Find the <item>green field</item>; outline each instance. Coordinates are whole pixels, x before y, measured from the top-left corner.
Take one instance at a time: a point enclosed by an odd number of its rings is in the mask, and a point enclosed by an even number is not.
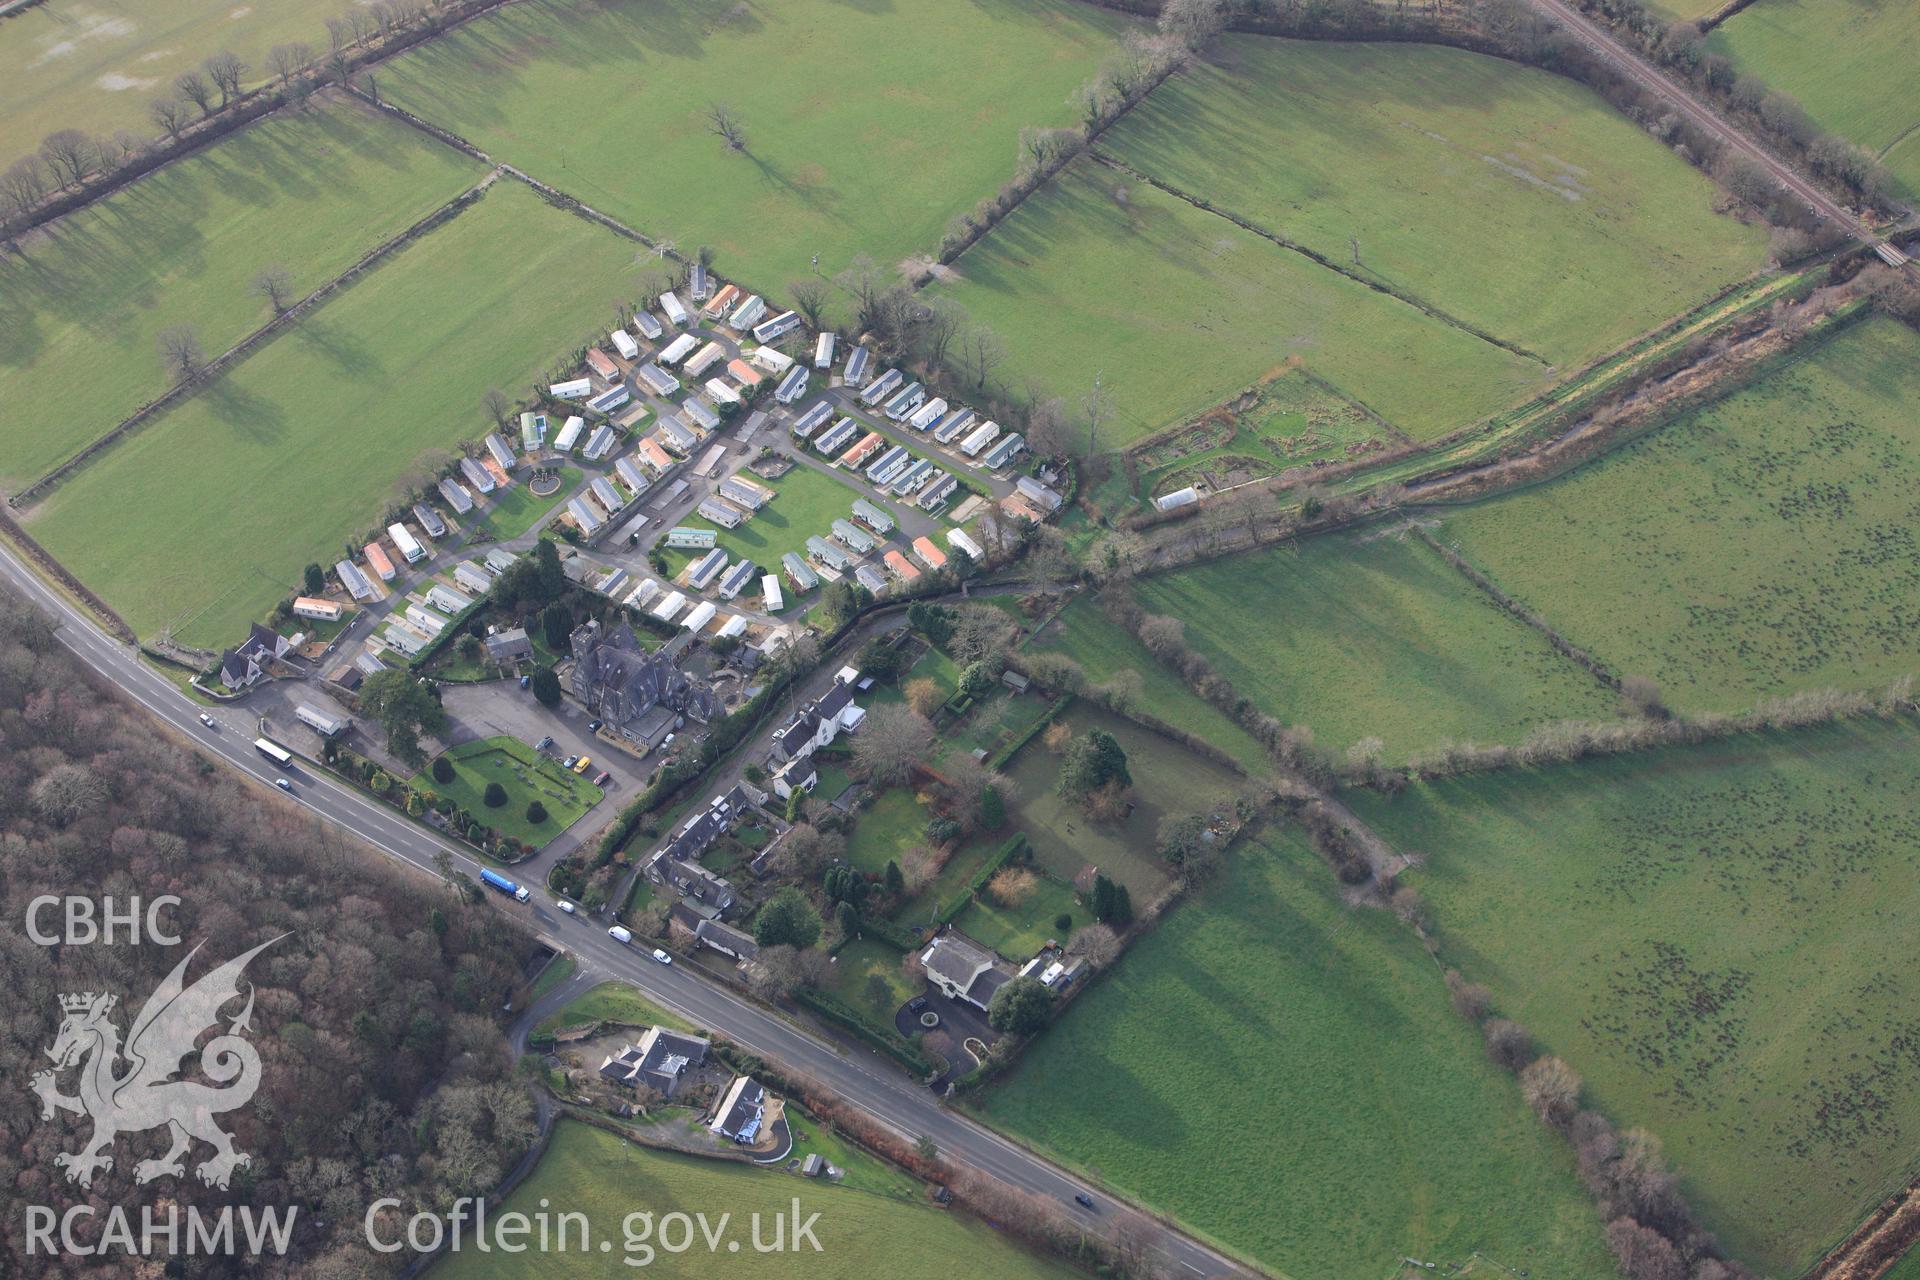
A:
[[[1766,265],[1764,232],[1714,212],[1714,185],[1590,91],[1563,77],[1462,50],[1433,46],[1327,44],[1240,37],[1214,43],[1200,68],[1171,80],[1102,140],[1101,149],[1148,175],[1350,268],[1356,238],[1363,275],[1562,366],[1588,361]]]
[[[1766,1274],[1797,1275],[1911,1172],[1920,1124],[1920,982],[1910,961],[1920,940],[1920,735],[1910,721],[1733,742],[1418,788],[1393,801],[1362,795],[1355,808],[1385,836],[1428,855],[1412,881],[1432,905],[1446,961],[1492,988],[1496,1002],[1584,1075],[1591,1098],[1623,1128],[1642,1124],[1659,1136],[1683,1175],[1687,1198],[1736,1254]]]
[[[1321,747],[1338,754],[1362,738],[1379,737],[1389,760],[1403,760],[1448,739],[1512,742],[1540,722],[1604,714],[1615,701],[1591,676],[1553,651],[1542,635],[1500,611],[1426,546],[1410,538],[1339,536],[1208,563],[1139,582],[1135,591],[1145,609],[1185,620],[1188,644],[1200,652],[1256,706],[1288,725],[1307,725]]]
[[[1673,704],[1687,710],[1737,710],[1764,696],[1800,689],[1876,686],[1920,669],[1920,545],[1920,495],[1912,480],[1920,465],[1920,335],[1891,319],[1873,318],[1855,324],[1750,386],[1557,481],[1449,516],[1441,535],[1570,638],[1619,670],[1657,679]]]
[[[154,174],[60,222],[57,235],[28,238],[25,257],[0,256],[0,396],[21,410],[0,417],[0,482],[16,490],[96,439],[168,385],[156,340],[163,328],[190,323],[209,356],[219,353],[271,318],[267,303],[250,292],[251,277],[270,262],[285,266],[300,297],[480,178],[480,165],[416,132],[351,104],[303,113],[282,113]],[[10,35],[32,15],[5,24]]]
[[[908,255],[933,253],[950,220],[1007,181],[1021,126],[1069,123],[1068,94],[1109,51],[1120,20],[1069,0],[998,0],[961,4],[909,0],[873,5],[808,0],[749,7],[722,0],[549,0],[502,8],[381,68],[384,96],[652,235],[716,248],[718,272],[770,292],[810,273],[813,254],[830,275],[864,253],[889,274]],[[745,127],[746,152],[733,152],[710,130],[705,111],[715,101],[731,106]]]
[[[1134,703],[1135,709],[1186,732],[1200,736],[1248,770],[1257,773],[1269,767],[1265,750],[1227,715],[1195,695],[1179,677],[1162,666],[1129,631],[1107,620],[1094,597],[1077,598],[1028,643],[1027,652],[1057,652],[1080,664],[1090,688],[1129,670],[1141,676],[1142,688]]]
[[[1470,335],[1141,182],[1081,159],[955,262],[960,282],[938,288],[1001,338],[1007,355],[994,377],[1009,387],[1035,386],[1080,405],[1099,373],[1114,414],[1099,443],[1115,449],[1210,405],[1296,355],[1310,370],[1413,436],[1431,436],[1497,409],[1545,385],[1545,367]]]
[[[1881,155],[1909,197],[1920,195],[1920,78],[1915,75],[1915,53],[1920,44],[1920,7],[1891,0],[1758,0],[1718,28],[1708,40],[1708,48],[1733,60],[1740,71],[1755,73],[1771,87],[1793,95],[1821,127]]]
[[[536,1029],[536,1034],[550,1034],[559,1028],[603,1021],[639,1026],[660,1025],[683,1031],[699,1030],[686,1021],[652,1003],[633,988],[622,983],[609,981],[601,983],[565,1005],[561,1011],[543,1020]]]
[[[514,738],[496,737],[457,745],[442,754],[454,764],[455,780],[444,784],[435,780],[427,767],[408,780],[412,789],[442,796],[508,837],[537,846],[545,844],[598,803],[603,794],[600,788]],[[509,797],[503,805],[490,809],[482,799],[488,783],[500,782]],[[547,808],[549,818],[537,825],[527,820],[526,809],[536,799]]]
[[[1127,818],[1110,824],[1093,821],[1080,806],[1055,794],[1060,762],[1037,738],[1021,749],[1005,772],[1015,785],[1009,806],[1011,826],[1029,837],[1035,865],[1069,882],[1089,864],[1128,886],[1137,909],[1166,882],[1166,871],[1153,846],[1160,818],[1208,809],[1238,793],[1244,780],[1173,742],[1099,708],[1080,701],[1058,717],[1076,736],[1096,727],[1112,734],[1128,756],[1136,808]]]
[[[109,137],[124,129],[145,140],[162,132],[147,113],[152,99],[173,96],[173,77],[198,66],[207,56],[230,49],[250,67],[243,84],[257,84],[270,76],[267,53],[276,44],[306,41],[323,54],[328,46],[324,19],[337,13],[295,0],[255,0],[248,4],[209,4],[201,0],[50,0],[6,19],[0,45],[0,119],[8,123],[0,142],[0,169],[37,147],[44,136],[64,127]]]
[[[950,1280],[957,1259],[965,1259],[966,1274],[985,1280],[1064,1280],[1078,1274],[1024,1252],[964,1213],[942,1211],[893,1178],[848,1178],[892,1188],[893,1194],[829,1184],[742,1163],[674,1154],[626,1143],[615,1135],[576,1123],[562,1123],[532,1175],[499,1205],[492,1218],[515,1211],[531,1215],[583,1214],[590,1225],[589,1249],[579,1247],[577,1226],[566,1249],[529,1250],[518,1254],[470,1249],[451,1254],[435,1268],[450,1280],[490,1280],[537,1276],[549,1280],[643,1274],[677,1280],[793,1276],[801,1269],[817,1280],[866,1280],[881,1275],[908,1280]],[[639,1232],[638,1213],[651,1214],[650,1225],[670,1214],[705,1215],[710,1228],[731,1214],[720,1249],[730,1240],[740,1246],[720,1259],[709,1254],[697,1228],[691,1232],[697,1247],[677,1254],[660,1248],[658,1239],[629,1243],[628,1230]],[[750,1248],[752,1218],[759,1216],[763,1242],[772,1242],[776,1217],[791,1218],[796,1197],[800,1220],[819,1215],[812,1231],[821,1249],[762,1253]],[[840,1145],[833,1160],[868,1165],[870,1160]]]
[[[1439,973],[1411,935],[1383,912],[1355,912],[1340,903],[1324,863],[1292,837],[1271,831],[1239,846],[1196,900],[1177,908],[1031,1048],[1010,1079],[986,1097],[990,1119],[1100,1173],[1111,1183],[1282,1274],[1298,1277],[1394,1277],[1408,1256],[1486,1274],[1600,1279],[1615,1274],[1595,1213],[1572,1173],[1570,1153],[1526,1109],[1514,1082],[1487,1063],[1474,1030],[1449,1012]]]
[[[478,398],[488,386],[521,386],[601,321],[633,263],[630,244],[551,207],[518,183],[502,183],[446,226],[440,227],[254,354],[249,360],[84,469],[30,516],[33,533],[143,634],[170,627],[188,644],[229,644],[296,584],[302,564],[336,557],[343,540],[372,526],[384,509],[392,483],[426,453],[484,433]]]
[[[767,481],[745,471],[743,477],[773,489],[777,496],[734,530],[722,529],[694,513],[682,522],[685,527],[711,529],[716,533],[716,545],[726,551],[730,560],[750,559],[765,572],[780,573],[780,558],[789,551],[804,555],[807,537],[827,535],[833,519],[851,518],[852,502],[863,493],[801,463],[775,481]],[[675,575],[705,552],[665,550]],[[783,592],[793,592],[792,584],[783,578]]]

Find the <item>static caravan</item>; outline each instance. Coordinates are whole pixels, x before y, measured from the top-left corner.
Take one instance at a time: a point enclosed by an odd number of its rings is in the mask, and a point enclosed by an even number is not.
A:
[[[726,499],[749,509],[757,510],[773,498],[773,490],[742,475],[734,475],[720,482],[718,492]]]
[[[950,444],[964,432],[971,430],[978,420],[976,414],[971,410],[963,407],[956,409],[945,416],[933,429],[931,434],[936,441],[943,445]]]
[[[866,468],[866,475],[875,485],[885,485],[901,472],[911,459],[911,455],[904,447],[894,446],[883,453]]]
[[[519,555],[503,548],[496,547],[488,552],[484,559],[485,566],[494,573],[503,573],[519,560]]]
[[[431,638],[420,634],[394,621],[380,636],[386,646],[408,657],[418,654],[431,642]]]
[[[801,321],[796,311],[788,310],[753,327],[753,338],[763,344],[770,343],[799,327]]]
[[[725,444],[714,444],[704,452],[693,469],[695,474],[704,478],[710,478],[716,471],[725,457]]]
[[[1024,437],[1018,433],[1009,433],[996,442],[984,455],[978,464],[983,470],[993,471],[1005,466],[1021,453],[1025,447]]]
[[[354,600],[361,602],[369,601],[375,598],[376,593],[370,582],[357,566],[350,561],[344,559],[335,565],[335,574]]]
[[[527,412],[520,414],[520,425],[521,445],[524,452],[530,454],[539,450],[544,443],[547,425],[546,415]]]
[[[710,602],[701,602],[682,619],[680,626],[697,634],[705,628],[718,613],[717,606]]]
[[[618,381],[620,377],[619,366],[603,351],[596,347],[587,349],[585,361],[591,373],[605,381],[610,382]]]
[[[889,585],[884,575],[876,568],[868,563],[855,567],[855,576],[858,583],[872,594],[878,596],[885,594]]]
[[[581,400],[592,394],[592,384],[589,378],[581,378],[550,384],[550,393],[555,399],[570,400]]]
[[[710,318],[717,318],[725,314],[744,296],[738,285],[726,284],[702,308],[703,313]]]
[[[718,497],[710,496],[702,501],[696,509],[698,516],[728,529],[736,528],[747,519],[748,513]]]
[[[712,280],[707,266],[703,263],[696,261],[690,268],[688,284],[689,299],[697,303],[705,301],[712,292]]]
[[[590,411],[604,415],[609,415],[631,401],[632,393],[625,385],[617,385],[587,401],[586,406]]]
[[[719,582],[718,593],[723,599],[731,600],[737,597],[749,584],[756,575],[758,569],[751,560],[741,560],[725,573]]]
[[[668,530],[663,544],[670,549],[711,549],[715,544],[717,534],[713,530],[687,526],[679,526]]]
[[[810,591],[818,585],[818,577],[798,553],[789,552],[782,555],[782,567],[789,581],[801,592]]]
[[[726,323],[737,332],[744,332],[760,321],[767,311],[764,301],[759,295],[750,295],[736,307]]]
[[[476,602],[474,598],[445,584],[435,583],[427,587],[426,598],[428,603],[451,616],[456,616],[473,607]]]
[[[687,584],[697,590],[703,590],[726,569],[729,558],[723,549],[715,547],[707,552],[687,570]]]
[[[403,523],[396,523],[388,526],[386,531],[391,541],[408,563],[418,563],[426,558],[426,550]]]
[[[658,440],[649,435],[636,443],[632,457],[651,477],[657,478],[675,464],[673,459]]]
[[[814,349],[813,364],[816,369],[829,369],[833,361],[836,343],[836,334],[830,331],[821,333],[817,336]]]
[[[470,494],[466,488],[457,481],[449,477],[439,481],[438,488],[443,498],[457,515],[464,515],[471,511],[474,505]]]
[[[665,346],[658,355],[657,363],[664,366],[673,366],[685,359],[701,346],[701,339],[693,334],[681,334]]]
[[[624,595],[630,590],[631,576],[625,568],[615,568],[599,581],[595,589],[599,592],[611,598],[617,598]]]
[[[664,597],[654,604],[650,611],[651,616],[663,621],[670,621],[680,613],[686,606],[688,599],[682,592],[674,591]]]
[[[405,610],[405,618],[408,625],[427,634],[435,636],[439,635],[449,623],[450,619],[421,605],[409,603]]]
[[[662,420],[657,428],[656,435],[662,445],[670,451],[684,457],[692,452],[698,445],[700,437],[694,430],[676,417]]]
[[[570,452],[575,448],[584,430],[585,418],[578,416],[569,416],[565,421],[560,431],[554,439],[553,446],[557,451]]]
[[[649,577],[642,580],[626,598],[625,604],[636,609],[646,608],[663,590],[659,580]]]
[[[720,426],[722,419],[712,403],[706,399],[698,396],[690,396],[682,403],[681,416],[703,430],[711,432]]]
[[[669,396],[677,392],[681,385],[679,379],[656,364],[650,362],[638,366],[635,371],[636,378],[649,390],[657,396]]]
[[[766,574],[760,579],[765,611],[769,613],[776,613],[784,608],[784,594],[777,574]]]
[[[643,494],[650,486],[650,481],[631,455],[618,458],[614,464],[614,472],[617,478],[637,497]]]
[[[887,550],[883,556],[883,562],[891,572],[905,582],[913,582],[921,576],[921,571],[916,567],[898,550]]]
[[[984,554],[978,543],[962,529],[954,529],[947,532],[946,537],[949,545],[963,551],[975,561],[984,560]]]
[[[879,433],[870,431],[859,442],[849,449],[837,460],[836,465],[851,468],[862,466],[886,445],[886,438]]]
[[[796,419],[791,428],[791,433],[795,439],[804,441],[808,438],[831,418],[833,406],[830,401],[823,399],[812,405]]]
[[[497,433],[489,433],[485,438],[484,444],[493,461],[504,471],[510,471],[515,463],[514,454],[504,438]]]
[[[826,567],[838,571],[843,571],[853,565],[853,558],[840,548],[818,535],[814,535],[807,538],[806,545],[808,552],[817,562]]]
[[[643,311],[635,314],[633,318],[633,327],[641,336],[650,341],[656,341],[664,334],[664,328],[650,312]]]
[[[856,498],[852,505],[853,517],[881,536],[891,533],[895,526],[894,520],[884,509],[864,498]]]
[[[412,513],[430,538],[444,538],[447,533],[447,526],[436,511],[424,503],[415,503],[412,508]]]
[[[847,385],[855,387],[863,386],[872,364],[872,351],[863,345],[855,348],[849,357],[843,372],[843,380]]]
[[[718,638],[734,638],[743,635],[748,627],[748,620],[742,615],[730,615],[716,633]]]
[[[885,411],[887,417],[894,421],[904,421],[924,403],[926,393],[922,384],[915,382],[902,389],[887,403]]]
[[[916,538],[912,544],[912,552],[928,570],[939,570],[947,564],[947,557],[933,542],[929,537],[923,535]]]
[[[471,561],[462,561],[452,570],[455,583],[468,590],[483,594],[490,590],[493,579],[492,575]]]
[[[340,620],[343,614],[342,606],[333,601],[318,597],[298,596],[292,601],[291,612],[296,616],[315,621],[326,622],[335,622]]]
[[[1016,489],[1018,493],[1046,511],[1057,511],[1064,501],[1062,495],[1032,476],[1020,476],[1016,482]]]
[[[814,442],[815,448],[824,455],[831,455],[851,440],[858,429],[857,425],[851,417],[843,417],[831,428],[821,433]]]
[[[916,500],[916,504],[923,510],[934,511],[942,507],[958,487],[958,480],[949,473],[941,472],[928,481]]]
[[[875,542],[867,533],[845,519],[835,519],[831,525],[832,536],[857,554],[865,555],[874,548]]]
[[[905,496],[914,492],[933,477],[934,465],[926,459],[916,459],[889,486],[891,492],[900,496]]]
[[[772,347],[763,345],[755,348],[749,358],[751,364],[773,375],[782,375],[795,365],[793,358]]]
[[[627,501],[614,484],[604,476],[597,476],[590,482],[589,492],[606,510],[610,516],[616,515],[625,506]]]
[[[492,477],[478,461],[472,458],[463,458],[459,464],[462,474],[473,489],[483,494],[491,493],[495,487]]]
[[[779,404],[790,405],[806,393],[809,377],[809,370],[803,365],[794,365],[781,380],[776,390],[775,399]]]
[[[876,378],[863,389],[860,396],[862,403],[871,406],[880,403],[896,392],[905,383],[905,378],[899,369],[889,369]]]
[[[689,376],[702,376],[712,366],[726,357],[726,348],[719,341],[710,341],[685,362],[683,372]]]
[[[616,329],[609,335],[609,341],[621,358],[631,362],[636,360],[641,352],[639,346],[632,336],[622,329]]]
[[[304,704],[298,704],[295,711],[296,718],[311,727],[323,737],[330,738],[350,727],[352,723],[350,718],[333,715]]]
[[[618,436],[612,427],[603,424],[596,428],[582,452],[582,457],[591,462],[597,462],[609,455],[618,443]]]
[[[672,290],[660,295],[658,301],[660,309],[670,323],[676,327],[683,327],[689,322],[690,314],[682,300]]]
[[[728,362],[726,372],[743,388],[750,389],[758,386],[763,380],[763,376],[747,360],[735,359]]]
[[[584,537],[592,538],[605,522],[588,504],[582,497],[576,497],[569,500],[568,509]]]
[[[996,422],[988,421],[977,428],[967,436],[960,446],[960,453],[967,458],[977,458],[1001,433],[1001,429]]]
[[[945,416],[948,408],[945,398],[936,398],[926,402],[913,411],[908,420],[909,425],[919,431],[926,432]]]
[[[724,380],[716,377],[708,380],[704,385],[709,396],[718,404],[737,407],[744,403],[743,398],[738,390]]]

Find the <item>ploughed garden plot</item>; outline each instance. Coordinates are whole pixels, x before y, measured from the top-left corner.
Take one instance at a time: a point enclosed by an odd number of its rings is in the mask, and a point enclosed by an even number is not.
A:
[[[1920,983],[1911,960],[1920,937],[1920,730],[1910,717],[1897,724],[1868,723],[1418,786],[1392,800],[1354,792],[1357,813],[1387,839],[1426,855],[1409,880],[1429,903],[1445,961],[1491,988],[1497,1009],[1522,1023],[1585,1077],[1589,1098],[1622,1129],[1644,1125],[1662,1140],[1693,1206],[1735,1254],[1764,1274],[1797,1275],[1908,1176],[1920,1121]]]
[[[1569,1148],[1534,1119],[1513,1080],[1488,1062],[1475,1031],[1449,1011],[1439,972],[1411,934],[1387,913],[1347,908],[1325,864],[1292,835],[1266,830],[1235,843],[1216,878],[1168,915],[1027,1050],[1021,1063],[983,1099],[987,1117],[1284,1276],[1399,1276],[1406,1256],[1489,1275],[1488,1259],[1539,1276],[1594,1280],[1616,1275],[1596,1214],[1576,1178]]]
[[[1920,670],[1920,414],[1920,335],[1888,317],[1861,320],[1744,388],[1559,480],[1449,515],[1441,534],[1508,591],[1545,615],[1565,635],[1621,672],[1655,679],[1672,705],[1684,710],[1737,711],[1765,697],[1804,689],[1876,687]]]

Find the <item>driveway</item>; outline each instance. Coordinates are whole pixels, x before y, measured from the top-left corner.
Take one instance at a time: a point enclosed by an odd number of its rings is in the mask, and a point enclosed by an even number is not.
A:
[[[990,1046],[1000,1037],[988,1024],[985,1014],[972,1006],[950,999],[929,983],[922,994],[926,1002],[924,1011],[913,1011],[905,1004],[897,1011],[894,1018],[896,1030],[910,1041],[931,1030],[943,1032],[951,1038],[954,1047],[948,1072],[931,1083],[936,1091],[943,1090],[950,1079],[966,1073],[979,1064],[978,1056],[965,1047],[968,1040],[978,1040]],[[935,1028],[925,1028],[919,1023],[920,1012],[930,1011],[939,1015],[941,1024]]]

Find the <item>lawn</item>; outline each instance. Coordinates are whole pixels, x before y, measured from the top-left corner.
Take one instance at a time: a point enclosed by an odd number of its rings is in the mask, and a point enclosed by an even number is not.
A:
[[[1714,185],[1591,91],[1564,77],[1483,55],[1437,46],[1303,42],[1236,36],[1210,45],[1207,63],[1159,89],[1101,142],[1102,150],[1158,180],[1350,268],[1356,238],[1362,275],[1564,367],[1594,358],[1766,265],[1766,233],[1714,212]]]
[[[1543,612],[1563,633],[1621,671],[1652,677],[1682,709],[1729,711],[1789,690],[1877,686],[1920,669],[1920,544],[1920,492],[1912,481],[1920,466],[1920,335],[1887,317],[1857,323],[1749,386],[1562,479],[1449,517],[1443,534],[1509,591]]]
[[[206,4],[203,0],[51,0],[7,18],[0,46],[0,117],[9,125],[0,144],[0,169],[9,165],[57,129],[73,128],[108,137],[123,129],[143,139],[160,133],[147,112],[153,98],[172,96],[174,76],[198,66],[207,56],[230,49],[250,67],[243,83],[256,84],[269,77],[268,52],[276,44],[305,41],[323,53],[328,46],[324,18],[334,14],[298,0],[259,0],[243,5]]]
[[[1112,412],[1099,443],[1115,449],[1208,406],[1296,356],[1314,373],[1414,437],[1435,435],[1493,411],[1546,385],[1546,366],[1472,336],[1150,186],[1081,159],[956,262],[960,282],[935,288],[997,334],[1007,354],[995,377],[1010,387],[1032,386],[1081,404],[1099,375]]]
[[[716,533],[716,545],[727,552],[730,562],[750,558],[763,572],[780,573],[780,557],[789,552],[804,554],[807,537],[826,536],[833,520],[851,517],[852,502],[863,494],[836,479],[800,464],[775,481],[766,481],[746,471],[745,478],[774,489],[776,496],[735,529],[725,531],[692,513],[683,523],[685,527],[711,529]],[[665,549],[672,571],[675,575],[705,552]],[[783,591],[793,594],[792,583],[783,577]],[[757,582],[748,594],[758,596]]]
[[[577,1224],[568,1231],[568,1249],[531,1247],[519,1254],[469,1248],[449,1255],[435,1267],[450,1280],[493,1280],[535,1276],[551,1280],[643,1273],[678,1280],[793,1276],[802,1268],[812,1280],[864,1280],[880,1274],[905,1280],[948,1280],[956,1258],[965,1258],[967,1273],[983,1280],[1065,1280],[1077,1274],[1019,1249],[1006,1238],[966,1215],[940,1210],[891,1179],[864,1176],[850,1181],[886,1186],[890,1194],[848,1185],[837,1186],[743,1163],[669,1153],[625,1142],[615,1135],[577,1123],[563,1123],[533,1173],[489,1216],[494,1222],[515,1211],[558,1224],[557,1214],[584,1214],[590,1237],[582,1247]],[[698,1229],[692,1229],[693,1249],[675,1253],[661,1247],[661,1238],[678,1244],[678,1233],[646,1237],[639,1214],[649,1230],[669,1215],[702,1215],[710,1228],[723,1231],[718,1249],[739,1245],[722,1260],[710,1255]],[[755,1251],[750,1244],[756,1217],[762,1241],[773,1241],[775,1218],[812,1219],[819,1252],[804,1243],[779,1253]]]
[[[544,1019],[536,1029],[536,1034],[547,1035],[562,1027],[577,1026],[599,1021],[637,1026],[658,1025],[689,1032],[699,1030],[683,1019],[653,1004],[632,987],[620,982],[602,982],[570,1002],[556,1014]]]
[[[598,803],[603,794],[600,788],[512,737],[495,737],[454,746],[443,754],[455,767],[455,780],[441,784],[432,775],[430,766],[415,774],[408,784],[417,791],[437,793],[508,837],[537,846],[545,844]],[[489,783],[501,783],[509,798],[497,809],[486,806],[483,796]],[[546,821],[536,824],[528,820],[525,810],[536,799],[549,811]]]
[[[144,178],[59,223],[58,235],[27,238],[25,257],[0,256],[0,396],[20,410],[0,419],[0,483],[17,490],[103,434],[168,385],[156,338],[166,327],[191,324],[209,355],[219,353],[271,318],[268,306],[249,289],[254,274],[271,262],[287,268],[295,297],[304,295],[480,178],[482,166],[418,133],[350,103],[306,112],[281,113]],[[6,22],[9,38],[40,11]]]
[[[1135,589],[1144,608],[1185,620],[1187,641],[1259,708],[1288,725],[1307,725],[1322,748],[1337,754],[1367,736],[1383,740],[1387,759],[1399,761],[1448,739],[1515,742],[1539,722],[1608,713],[1615,699],[1590,676],[1552,650],[1542,635],[1501,611],[1423,544],[1411,539],[1339,536],[1204,564],[1140,582]]]
[[[1071,884],[1044,872],[1034,872],[1031,894],[1014,904],[1002,904],[989,891],[984,891],[953,921],[957,929],[994,950],[1017,965],[1031,959],[1049,940],[1065,943],[1073,930],[1092,922],[1092,915],[1078,904]],[[1070,916],[1073,922],[1063,930],[1056,921],[1060,915]]]
[[[503,8],[386,64],[380,76],[382,95],[654,236],[716,249],[716,270],[767,293],[818,270],[832,276],[864,253],[887,275],[907,256],[933,253],[949,222],[1009,179],[1022,126],[1069,123],[1068,95],[1111,50],[1122,20],[1069,0],[991,0],[963,4],[910,0],[874,5],[811,0],[745,7],[730,0],[549,0]],[[706,112],[715,100],[730,107],[745,131],[745,150],[734,152],[712,131]]]
[[[519,183],[507,182],[261,349],[240,366],[88,466],[30,515],[33,534],[144,635],[170,627],[187,644],[229,644],[297,583],[301,565],[336,558],[343,541],[373,525],[393,495],[394,481],[460,440],[484,433],[479,397],[489,386],[520,387],[600,324],[633,263],[632,247],[607,231],[550,207]]]
[[[1089,864],[1128,886],[1137,909],[1166,883],[1166,874],[1153,845],[1161,817],[1200,811],[1238,793],[1244,783],[1235,774],[1138,725],[1085,703],[1077,703],[1059,718],[1076,736],[1096,727],[1113,734],[1128,757],[1135,804],[1131,815],[1115,823],[1097,823],[1078,805],[1056,795],[1059,761],[1037,737],[1017,754],[1006,772],[1015,786],[1009,805],[1012,828],[1026,833],[1032,845],[1035,865],[1069,882]]]
[[[836,994],[864,1012],[879,1025],[891,1027],[895,1012],[907,1001],[922,992],[923,985],[908,978],[903,967],[903,953],[887,944],[868,938],[859,938],[842,947],[835,955],[833,989]],[[876,976],[881,980],[878,986],[872,981]]]
[[[856,822],[848,843],[847,861],[860,870],[877,874],[883,872],[888,862],[900,860],[910,848],[927,842],[926,827],[933,813],[924,797],[907,786],[889,788],[877,796],[870,807],[856,810]]]
[[[1920,194],[1920,79],[1914,75],[1914,51],[1920,44],[1920,6],[1883,0],[1760,0],[1735,15],[1711,35],[1707,49],[1730,58],[1741,72],[1755,73],[1771,87],[1794,96],[1820,126],[1881,155],[1910,198]]]
[[[1754,739],[1417,788],[1392,801],[1362,795],[1357,810],[1386,837],[1428,855],[1411,880],[1432,908],[1446,961],[1492,989],[1496,1003],[1585,1075],[1590,1098],[1623,1128],[1643,1124],[1663,1140],[1695,1208],[1738,1256],[1765,1274],[1797,1275],[1910,1173],[1920,1131],[1920,981],[1910,960],[1920,942],[1920,735],[1911,720]]]
[[[1597,1279],[1616,1275],[1594,1211],[1576,1179],[1569,1150],[1528,1112],[1513,1081],[1488,1063],[1473,1029],[1450,1013],[1439,973],[1409,933],[1386,913],[1346,909],[1323,862],[1292,836],[1267,831],[1238,847],[1198,899],[1175,910],[1031,1047],[1010,1078],[985,1097],[988,1119],[1100,1173],[1107,1181],[1282,1274],[1298,1277],[1391,1277],[1409,1257],[1488,1274]]]
[[[1161,665],[1129,631],[1107,620],[1095,598],[1084,596],[1073,601],[1027,644],[1027,652],[1057,652],[1080,664],[1090,687],[1103,684],[1126,672],[1138,673],[1142,689],[1132,703],[1136,710],[1206,740],[1255,774],[1269,767],[1264,749],[1228,716],[1193,693],[1184,681]]]
[[[513,484],[504,491],[497,490],[490,498],[491,504],[475,519],[469,517],[472,528],[469,543],[510,541],[525,534],[544,516],[556,506],[563,504],[573,495],[583,479],[583,471],[564,466],[561,470],[561,488],[554,494],[543,498],[533,494],[523,476],[516,476]]]

